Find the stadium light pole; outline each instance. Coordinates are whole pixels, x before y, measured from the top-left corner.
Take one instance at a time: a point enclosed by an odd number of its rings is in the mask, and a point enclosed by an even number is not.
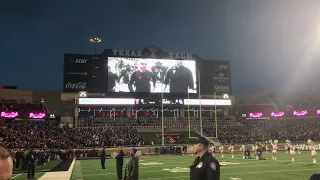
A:
[[[90,42],[94,44],[94,54],[96,57],[96,45],[102,41],[101,39],[97,37],[92,37],[94,38],[90,38]]]
[[[203,137],[203,133],[202,118],[202,112],[201,97],[201,90],[200,85],[201,87],[200,75],[200,71],[198,70],[197,72],[198,76],[198,80],[199,84],[198,82],[199,88],[198,86],[199,94],[198,92],[199,98],[198,96],[199,100],[200,115],[200,133],[201,137]]]
[[[162,124],[161,122],[162,126],[162,147],[164,147],[164,143],[165,145],[164,140],[164,114],[163,110],[164,112],[163,101],[163,83],[161,83],[161,111],[162,117],[161,118]]]

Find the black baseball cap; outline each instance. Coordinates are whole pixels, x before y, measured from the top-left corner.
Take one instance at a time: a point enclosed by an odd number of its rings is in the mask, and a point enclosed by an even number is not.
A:
[[[203,144],[205,146],[209,146],[209,143],[206,138],[202,137],[199,137],[198,139],[197,137],[196,144]]]

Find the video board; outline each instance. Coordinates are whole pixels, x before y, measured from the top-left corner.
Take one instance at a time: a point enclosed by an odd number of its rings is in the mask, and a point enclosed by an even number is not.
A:
[[[186,94],[187,92],[192,93],[197,93],[196,74],[196,64],[194,60],[183,60],[161,59],[130,58],[112,57],[108,57],[108,92],[137,92],[144,93],[142,92],[151,93],[182,93]]]
[[[159,94],[163,92],[165,94],[181,94],[185,95],[188,93],[195,98],[199,92],[199,82],[201,86],[201,94],[212,94],[215,92],[218,94],[231,93],[230,63],[227,61],[211,61],[203,60],[195,54],[189,53],[163,52],[162,49],[156,46],[148,46],[141,50],[124,50],[108,49],[96,56],[92,55],[65,54],[63,92],[73,92],[86,91],[89,93],[108,93],[112,96],[137,93],[144,94]]]
[[[228,61],[221,61],[207,60],[203,60],[199,65],[200,72],[201,88],[201,94],[213,94],[213,91],[214,92],[219,95],[224,94],[230,94],[232,93],[231,86],[231,81],[230,62]]]
[[[65,54],[64,63],[63,88],[63,92],[72,92],[87,91],[100,93],[105,91],[107,85],[104,85],[107,80],[104,76],[104,70],[102,66],[104,64],[100,61],[99,56],[88,55],[74,54]]]

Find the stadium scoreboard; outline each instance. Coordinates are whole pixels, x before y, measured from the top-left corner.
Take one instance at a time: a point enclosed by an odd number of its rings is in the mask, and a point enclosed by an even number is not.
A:
[[[161,93],[185,97],[188,92],[191,97],[196,97],[200,94],[213,94],[214,92],[218,94],[231,94],[231,88],[230,65],[229,61],[221,61],[203,60],[197,54],[189,53],[165,52],[160,48],[152,45],[148,46],[141,50],[127,50],[107,49],[102,53],[98,55],[68,54],[64,54],[64,68],[63,91],[70,92],[79,93],[79,91],[85,91],[89,93],[105,93],[109,96],[125,96],[132,97],[132,94],[139,94],[153,96]]]

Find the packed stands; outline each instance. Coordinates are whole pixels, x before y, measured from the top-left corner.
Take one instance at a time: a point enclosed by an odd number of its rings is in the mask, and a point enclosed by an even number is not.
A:
[[[145,142],[139,131],[148,131],[160,132],[162,126],[161,122],[161,118],[151,117],[139,117],[138,119],[131,117],[79,117],[77,120],[78,128],[71,128],[47,121],[17,121],[10,119],[0,120],[0,142],[3,142],[11,148],[52,148],[97,147],[105,146],[134,145],[150,144],[150,142]],[[234,120],[234,118],[224,117],[219,117],[217,122],[218,128],[216,128],[216,123],[212,117],[202,117],[202,123],[203,131],[205,136],[210,137],[216,136],[216,129],[218,129],[218,137],[220,142],[227,143],[237,143],[246,142],[265,141],[271,139],[277,139],[281,141],[288,139],[292,141],[304,141],[307,139],[320,140],[320,136],[318,133],[320,129],[320,124],[319,117],[296,117],[292,119],[279,118],[268,120]],[[46,112],[45,106],[40,103],[28,103],[23,100],[1,100],[0,105],[1,111],[19,111]],[[165,129],[180,129],[182,132],[188,130],[190,124],[192,130],[199,132],[200,129],[199,118],[190,118],[190,123],[188,118],[184,118],[164,117],[164,123]],[[241,108],[250,111],[265,111],[269,112],[274,110],[273,106],[260,104],[254,105],[244,104]],[[272,96],[269,100],[277,99],[287,105],[289,103],[296,107],[295,101],[288,102],[285,98],[288,94],[285,96]],[[312,101],[313,107],[317,107],[318,100]],[[267,97],[263,96],[263,102],[268,101]],[[306,108],[311,106],[302,106]],[[314,98],[314,96],[307,97]]]

